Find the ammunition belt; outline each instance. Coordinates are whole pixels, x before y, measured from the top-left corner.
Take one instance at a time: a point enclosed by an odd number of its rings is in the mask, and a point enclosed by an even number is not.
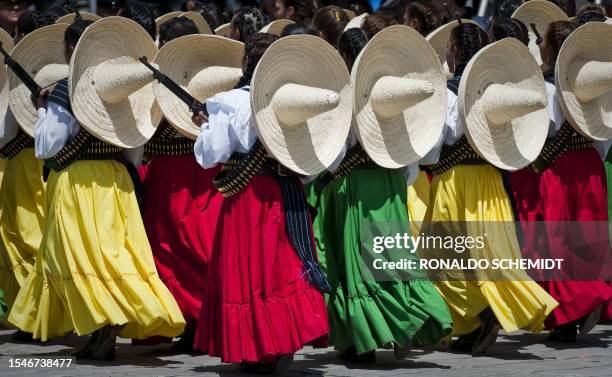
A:
[[[223,166],[221,170],[213,180],[214,187],[226,198],[230,197],[245,189],[248,185],[255,175],[259,174],[262,168],[267,161],[265,148],[258,140],[247,154],[235,153],[229,159]]]
[[[53,157],[45,160],[45,166],[55,171],[61,171],[77,160],[112,160],[120,157],[122,149],[114,145],[97,139],[82,127],[75,138],[70,141]]]
[[[145,144],[144,150],[143,161],[148,162],[155,156],[179,156],[192,155],[194,152],[194,141],[185,137],[177,137],[177,132],[170,124],[165,121],[160,125],[160,129],[155,134],[151,140]]]
[[[530,164],[530,167],[534,172],[539,173],[543,171],[560,157],[564,153],[568,151],[587,149],[593,147],[593,141],[590,139],[576,133],[570,125],[566,122],[557,133],[555,136],[547,140],[539,156],[534,162]]]
[[[23,149],[30,148],[34,148],[34,139],[27,134],[20,128],[16,136],[0,149],[0,158],[11,159],[18,155]]]
[[[464,136],[453,145],[444,145],[440,155],[440,158],[438,163],[431,165],[425,165],[421,166],[421,169],[433,175],[440,175],[455,166],[460,165],[480,165],[487,164],[486,160],[483,159],[476,153],[467,140],[468,139]]]
[[[378,168],[379,166],[371,160],[371,159],[359,144],[350,149],[338,167],[335,171],[327,172],[319,177],[315,184],[315,190],[319,195],[327,185],[333,181],[338,181],[347,176],[352,171],[355,169],[361,169]]]

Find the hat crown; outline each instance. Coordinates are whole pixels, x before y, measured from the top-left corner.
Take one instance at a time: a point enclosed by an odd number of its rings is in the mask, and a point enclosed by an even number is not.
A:
[[[291,129],[296,127],[313,117],[334,109],[339,105],[340,101],[339,93],[331,90],[313,87],[299,84],[290,83],[282,86],[274,93],[271,104],[276,116],[285,127]]]
[[[612,62],[590,61],[586,61],[582,64],[578,64],[577,67],[578,71],[576,76],[576,80],[574,85],[576,97],[582,102],[588,102],[600,97],[606,93],[612,91]]]
[[[370,99],[374,111],[380,116],[384,118],[391,118],[400,115],[403,111],[424,100],[430,97],[434,94],[433,84],[429,81],[405,77],[388,76],[384,76],[377,80],[373,87],[370,95]]]
[[[54,64],[49,64],[43,67],[38,71],[34,77],[34,79],[40,86],[45,87],[51,84],[60,80],[68,77],[69,71],[69,66],[66,64]]]
[[[536,111],[546,108],[547,104],[547,98],[538,91],[499,84],[492,84],[486,88],[482,96],[481,101],[482,107],[486,117],[494,125],[500,125],[505,124],[515,119]]]
[[[154,80],[153,74],[147,67],[140,63],[137,63],[131,58],[126,59],[122,58],[118,58],[100,64],[95,68],[94,79],[94,86],[98,94],[102,100],[108,103],[117,103],[129,97],[129,96]]]
[[[232,89],[240,79],[243,74],[242,68],[217,66],[211,66],[203,69],[194,75],[189,82],[187,86],[188,91],[197,99],[202,101],[215,95],[218,93]]]

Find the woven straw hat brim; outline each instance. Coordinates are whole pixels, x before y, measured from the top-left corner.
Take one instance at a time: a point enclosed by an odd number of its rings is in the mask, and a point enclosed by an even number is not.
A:
[[[200,34],[213,34],[212,30],[207,22],[202,15],[192,11],[188,12],[186,12],[181,15],[182,17],[186,17],[194,22]]]
[[[479,154],[490,163],[504,170],[518,170],[533,162],[539,155],[547,136],[549,120],[546,107],[547,95],[543,76],[539,67],[524,44],[513,38],[505,38],[482,49],[470,60],[462,76],[459,89],[459,110],[465,125],[466,135],[470,143]],[[541,101],[542,108],[506,122],[495,124],[489,121],[484,109],[483,93],[493,84],[502,85],[506,88],[521,89],[526,90]],[[503,96],[493,97],[493,103],[500,104],[507,103],[507,99]]]
[[[280,35],[282,31],[286,26],[294,23],[295,22],[290,20],[284,19],[278,19],[264,26],[259,32],[262,33],[267,33],[276,35]]]
[[[156,57],[155,61],[161,71],[189,92],[201,102],[220,92],[233,89],[240,78],[242,70],[242,60],[244,53],[244,43],[223,37],[212,35],[188,35],[172,40],[162,47]],[[164,86],[155,81],[153,85],[153,90],[158,103],[165,117],[179,132],[188,137],[194,139],[199,135],[200,126],[193,123],[190,109]],[[187,86],[197,74],[210,67],[229,67],[238,74],[229,71],[227,77],[221,77],[222,71],[215,76],[216,82],[210,81],[210,86],[207,90],[196,93]]]
[[[229,37],[231,23],[226,23],[222,25],[221,25],[215,29],[215,35],[217,35],[225,37]]]
[[[452,74],[449,69],[446,59],[448,44],[453,28],[457,26],[459,21],[454,20],[450,22],[439,27],[427,35],[426,39],[431,45],[434,49],[442,65],[447,77],[452,77]],[[478,25],[477,23],[471,20],[467,19],[462,19],[462,23],[469,23],[473,24]]]
[[[580,101],[576,94],[576,78],[579,71],[588,62],[608,62],[607,77],[608,81],[612,75],[612,46],[610,42],[606,43],[601,41],[612,41],[612,25],[598,22],[585,24],[572,33],[565,41],[560,50],[556,66],[555,79],[560,102],[565,117],[575,130],[582,134],[595,140],[606,140],[612,138],[612,90],[608,87],[607,91],[595,98],[587,101]]]
[[[352,102],[350,86],[350,77],[344,61],[338,53],[329,43],[318,37],[310,35],[295,35],[283,38],[273,43],[267,50],[256,67],[252,81],[251,92],[251,103],[255,116],[258,136],[266,148],[279,162],[299,174],[310,175],[318,174],[330,166],[338,156],[343,147],[349,133],[352,116]],[[331,91],[337,94],[338,104],[335,108],[313,116],[296,126],[291,127],[281,121],[273,107],[273,98],[279,89],[287,84],[295,84],[317,89]],[[297,98],[304,96],[302,92],[291,93]]]
[[[536,61],[540,66],[542,63],[539,46],[536,42],[537,38],[533,32],[529,24],[534,23],[539,34],[544,37],[549,24],[555,21],[568,20],[568,16],[562,9],[552,2],[547,0],[531,0],[526,2],[516,9],[512,17],[523,22],[528,29],[529,35],[529,50]]]
[[[379,165],[388,168],[398,168],[415,163],[427,154],[435,144],[443,130],[446,112],[446,79],[441,65],[433,48],[418,32],[408,26],[396,25],[387,28],[375,35],[364,48],[356,60],[351,73],[351,81],[354,92],[354,109],[356,116],[356,128],[358,139],[370,158]],[[432,85],[433,94],[427,95],[404,109],[400,108],[397,115],[377,111],[372,99],[372,90],[381,77],[404,78],[421,80]],[[386,88],[390,93],[394,88]]]
[[[104,18],[89,26],[81,37],[73,54],[70,66],[69,86],[73,112],[83,127],[98,138],[120,147],[129,148],[141,146],[152,137],[162,117],[161,111],[155,100],[152,88],[153,75],[137,60],[144,55],[149,61],[153,61],[157,52],[155,45],[149,34],[138,23],[126,18],[114,16]],[[150,82],[118,102],[110,103],[103,100],[97,90],[102,86],[102,82],[96,82],[96,68],[103,63],[127,64],[141,71],[148,82],[150,73]],[[110,67],[102,73],[112,74],[122,74],[123,70]],[[126,89],[129,82],[120,82],[116,90],[117,94]]]
[[[345,31],[352,28],[361,28],[365,20],[365,19],[368,15],[368,13],[364,13],[351,19],[350,20],[345,26],[344,31]]]
[[[74,23],[76,17],[76,13],[70,13],[70,14],[60,17],[56,22],[56,24],[62,23],[63,24],[70,24]],[[95,14],[87,12],[80,12],[81,18],[86,21],[94,21],[94,22],[101,19],[101,17]]]
[[[173,18],[178,17],[179,17],[185,12],[177,11],[173,11],[175,12],[170,12],[163,15],[159,17],[155,20],[156,26],[156,33],[159,34],[159,29],[162,24],[168,21]]]
[[[9,92],[8,75],[7,68],[4,64],[0,64],[0,114],[5,114],[9,106]],[[13,39],[4,29],[0,28],[0,41],[5,51],[10,54],[14,46]]]
[[[11,54],[12,58],[16,61],[36,80],[38,85],[43,88],[58,80],[67,77],[67,70],[52,69],[50,73],[56,73],[40,78],[39,72],[49,65],[66,65],[64,50],[64,34],[68,24],[54,24],[35,30],[23,38],[14,48]],[[8,73],[9,81],[9,100],[10,106],[20,127],[30,136],[34,136],[34,126],[38,117],[36,109],[31,98],[32,93],[10,69]]]

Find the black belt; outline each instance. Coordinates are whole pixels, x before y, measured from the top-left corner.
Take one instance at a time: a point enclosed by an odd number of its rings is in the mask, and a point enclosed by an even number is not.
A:
[[[0,158],[9,159],[9,160],[17,156],[23,149],[30,148],[34,148],[34,139],[27,134],[20,128],[16,136],[8,142],[5,146],[0,149]]]
[[[439,175],[449,170],[453,167],[459,165],[484,165],[489,163],[479,156],[470,145],[465,136],[464,136],[452,146],[444,145],[438,163],[431,165],[421,165],[420,168],[424,171],[433,175]]]
[[[315,190],[317,194],[320,194],[327,185],[333,181],[338,181],[349,174],[355,169],[361,169],[378,168],[379,166],[375,163],[370,158],[360,145],[357,145],[350,149],[338,167],[338,168],[333,171],[325,173],[318,178],[315,184]]]
[[[557,133],[555,136],[547,140],[540,154],[536,160],[530,164],[530,167],[534,172],[539,173],[543,171],[560,157],[564,153],[568,151],[588,149],[593,147],[593,141],[586,137],[577,134],[570,125],[566,122]]]

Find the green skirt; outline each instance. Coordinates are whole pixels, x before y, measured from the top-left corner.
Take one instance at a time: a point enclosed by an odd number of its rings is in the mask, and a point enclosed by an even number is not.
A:
[[[604,163],[607,178],[608,196],[608,218],[612,220],[612,148],[610,148],[607,153]],[[609,232],[611,243],[612,245],[612,221],[609,221]]]
[[[0,290],[0,317],[4,316],[4,315],[8,309],[8,308],[5,302],[4,301],[4,295],[2,290]]]
[[[448,308],[433,284],[425,279],[403,279],[392,274],[383,278],[374,275],[366,264],[372,262],[370,258],[374,234],[387,235],[398,233],[409,233],[409,221],[407,211],[407,189],[402,171],[379,168],[369,169],[356,169],[343,179],[329,183],[318,196],[314,191],[315,183],[309,187],[309,199],[318,212],[314,225],[317,248],[333,289],[327,298],[327,303],[331,329],[330,340],[340,351],[354,346],[359,354],[396,343],[401,347],[411,344],[418,347],[434,345],[451,332],[452,322]],[[407,258],[418,259],[417,255],[404,252]]]

